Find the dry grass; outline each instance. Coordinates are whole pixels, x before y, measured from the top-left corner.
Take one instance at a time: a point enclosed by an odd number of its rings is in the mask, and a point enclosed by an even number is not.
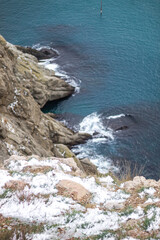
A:
[[[26,223],[22,223],[16,219],[10,218],[6,218],[1,215],[0,216],[0,239],[3,240],[17,239],[22,240],[30,240],[33,238],[31,237],[27,237],[27,235],[35,233],[40,233],[44,231],[44,228],[43,223],[36,224],[38,223],[32,223],[31,225]]]
[[[136,176],[142,176],[144,172],[144,166],[141,165],[135,162],[134,163],[130,161],[126,160],[122,160],[117,162],[116,161],[116,165],[119,169],[119,172],[115,174],[118,179],[120,183],[123,182],[131,180]]]

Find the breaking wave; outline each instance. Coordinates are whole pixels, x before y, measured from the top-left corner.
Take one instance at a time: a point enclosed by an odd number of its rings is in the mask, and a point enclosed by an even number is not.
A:
[[[119,115],[115,115],[107,117],[106,119],[115,119],[119,118],[124,117],[127,115],[125,114],[117,114]]]
[[[91,139],[86,144],[82,144],[77,146],[74,146],[72,150],[76,155],[79,159],[88,158],[89,158],[92,163],[97,166],[97,169],[102,173],[108,173],[110,171],[118,172],[119,170],[115,165],[114,167],[112,160],[106,156],[105,156],[101,154],[97,153],[96,143]]]
[[[98,137],[98,138],[103,140],[107,138],[110,140],[114,140],[113,131],[111,128],[105,128],[102,121],[101,116],[101,114],[97,114],[96,112],[85,117],[82,121],[79,126],[79,131],[88,133],[92,135],[96,138]]]
[[[45,66],[46,68],[54,71],[56,76],[60,77],[61,78],[67,82],[68,83],[75,88],[75,93],[79,93],[80,91],[81,80],[78,79],[74,77],[70,77],[64,70],[62,70],[61,66],[56,63],[55,62],[55,61],[57,58],[58,57],[54,58],[53,56],[53,58],[41,60],[39,63],[41,65]],[[57,50],[52,48],[48,46],[42,46],[41,44],[37,44],[32,47],[38,50],[41,50],[42,48],[53,49],[57,54],[58,55],[60,54]]]
[[[105,173],[111,170],[114,171],[118,171],[118,170],[113,164],[111,159],[99,153],[98,148],[99,147],[103,144],[110,143],[115,140],[114,139],[113,131],[111,128],[107,128],[103,125],[102,116],[102,115],[95,112],[85,117],[80,123],[76,130],[80,131],[81,132],[85,132],[91,134],[93,138],[91,140],[87,141],[87,143],[76,146],[72,149],[75,154],[76,154],[78,158],[82,159],[83,158],[89,158],[93,164],[95,164],[100,172]]]

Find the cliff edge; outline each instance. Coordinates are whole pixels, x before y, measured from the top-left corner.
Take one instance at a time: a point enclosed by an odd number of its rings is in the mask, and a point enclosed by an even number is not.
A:
[[[27,155],[36,154],[40,156],[58,156],[63,155],[66,150],[70,152],[68,148],[62,144],[69,146],[83,142],[91,136],[87,134],[77,133],[72,131],[59,122],[52,118],[47,114],[42,113],[41,108],[48,101],[63,98],[70,95],[74,92],[74,88],[63,80],[55,76],[53,71],[45,69],[44,67],[39,65],[37,60],[34,56],[21,52],[13,45],[9,43],[0,35],[0,150],[0,161],[2,162],[12,154],[21,155]]]

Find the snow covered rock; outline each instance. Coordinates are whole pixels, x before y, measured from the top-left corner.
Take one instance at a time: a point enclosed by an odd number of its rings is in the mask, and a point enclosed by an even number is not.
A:
[[[11,180],[7,182],[6,182],[4,186],[4,188],[12,190],[16,191],[14,190],[24,190],[25,187],[30,185],[24,182],[25,181],[17,180]]]
[[[71,197],[72,199],[76,201],[84,204],[90,201],[91,195],[88,190],[87,190],[81,185],[80,184],[70,180],[61,180],[56,186],[57,189],[59,194],[67,197]]]

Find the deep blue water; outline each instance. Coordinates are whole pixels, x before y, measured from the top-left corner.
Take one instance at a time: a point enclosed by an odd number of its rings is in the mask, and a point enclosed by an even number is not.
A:
[[[101,166],[106,161],[115,161],[124,159],[139,163],[145,166],[145,176],[160,179],[160,0],[103,0],[103,15],[100,17],[100,0],[83,0],[79,1],[67,0],[50,0],[46,1],[38,0],[31,1],[5,0],[0,0],[0,33],[9,41],[15,44],[32,46],[36,44],[53,47],[58,50],[60,55],[54,62],[60,66],[59,71],[63,71],[72,79],[80,85],[80,92],[69,98],[56,104],[52,103],[47,106],[43,111],[52,111],[58,113],[68,113],[65,115],[69,123],[72,119],[72,125],[76,124],[78,118],[80,123],[83,118],[90,114],[97,113],[104,129],[109,132],[108,127],[114,130],[112,133],[114,139],[102,140],[89,143],[81,148],[81,153],[94,159],[95,154]],[[130,114],[133,118],[124,117],[107,120],[107,117],[122,114]],[[114,131],[121,126],[127,126],[128,128],[122,131]],[[95,119],[92,114],[88,121],[90,122]],[[100,122],[96,124],[101,127]]]

